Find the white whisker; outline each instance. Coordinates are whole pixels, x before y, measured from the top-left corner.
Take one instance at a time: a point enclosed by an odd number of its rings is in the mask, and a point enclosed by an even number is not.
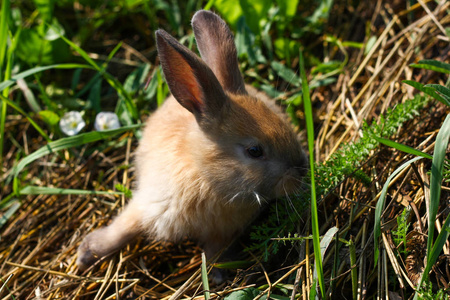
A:
[[[261,199],[258,193],[254,192],[253,193],[255,196],[257,201],[260,206],[262,205]]]
[[[243,193],[242,191],[241,191],[237,193],[227,201],[228,204],[232,203],[239,195]]]

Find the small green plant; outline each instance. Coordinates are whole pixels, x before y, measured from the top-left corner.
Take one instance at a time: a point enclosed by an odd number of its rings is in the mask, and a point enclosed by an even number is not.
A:
[[[394,134],[403,123],[419,115],[420,109],[424,107],[428,100],[425,97],[417,96],[412,99],[410,99],[401,104],[397,105],[394,109],[389,109],[386,114],[380,116],[378,122],[373,121],[371,125],[365,122],[362,129],[362,138],[357,142],[350,144],[345,144],[327,160],[324,164],[317,167],[316,174],[319,179],[318,189],[319,189],[318,195],[324,196],[339,184],[347,177],[354,177],[366,183],[370,183],[370,178],[359,169],[364,161],[369,155],[379,144],[378,138],[388,137]]]
[[[417,293],[418,295],[418,299],[425,300],[443,300],[447,299],[448,296],[443,289],[439,290],[438,290],[436,294],[433,292],[432,283],[430,282],[424,282],[422,286],[418,289]]]
[[[394,237],[394,241],[398,247],[402,243],[401,252],[405,257],[406,255],[407,243],[406,236],[407,232],[410,225],[408,222],[408,220],[410,213],[411,207],[406,207],[408,208],[403,209],[402,213],[397,218],[397,230],[393,230],[392,232]]]

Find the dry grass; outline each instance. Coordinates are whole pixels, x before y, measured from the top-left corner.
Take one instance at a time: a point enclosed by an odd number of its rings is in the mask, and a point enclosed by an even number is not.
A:
[[[188,241],[180,245],[164,244],[139,240],[126,247],[120,253],[103,260],[82,274],[74,265],[77,247],[84,236],[95,228],[105,225],[124,206],[125,197],[42,195],[21,199],[23,204],[2,230],[0,250],[1,276],[6,285],[0,292],[1,299],[116,299],[120,298],[159,299],[203,298],[200,274],[200,250]],[[376,119],[389,108],[413,96],[414,90],[401,83],[405,78],[425,83],[446,83],[432,72],[411,69],[408,65],[421,59],[435,59],[448,62],[450,46],[448,38],[441,30],[450,26],[449,2],[441,1],[440,5],[430,1],[421,1],[408,11],[387,1],[361,5],[361,11],[347,13],[354,16],[350,23],[341,23],[336,19],[342,38],[349,40],[356,39],[361,30],[352,30],[353,26],[370,22],[370,32],[379,38],[366,56],[361,49],[349,52],[349,66],[338,78],[338,83],[332,88],[322,88],[314,91],[312,98],[317,110],[316,121],[318,132],[316,147],[317,161],[325,161],[342,143],[358,140],[362,121]],[[392,184],[389,193],[391,197],[383,213],[382,236],[383,248],[377,270],[373,271],[373,225],[374,207],[386,178],[405,159],[405,155],[381,146],[378,151],[372,153],[363,170],[370,170],[373,181],[371,186],[367,187],[350,179],[344,180],[320,205],[322,233],[334,225],[339,228],[339,236],[353,240],[357,255],[356,265],[350,266],[347,248],[340,250],[341,264],[334,282],[334,297],[352,299],[350,273],[351,268],[357,268],[361,300],[376,294],[385,297],[403,297],[403,293],[411,294],[420,273],[426,247],[425,199],[427,195],[429,162],[424,161],[401,173]],[[94,145],[47,157],[30,166],[24,180],[39,185],[102,191],[112,189],[117,182],[132,188],[133,176],[132,154],[137,142],[134,136],[126,134],[117,139],[115,146],[104,148]],[[250,268],[238,271],[234,280],[213,288],[211,295],[214,300],[231,291],[251,286],[259,287],[264,284],[267,294],[279,283],[293,283],[293,279],[302,284],[295,289],[307,300],[311,280],[312,251],[306,246],[303,259],[295,264],[277,268],[260,262],[258,253],[246,254],[248,260],[258,262]],[[438,103],[431,103],[419,116],[398,130],[395,140],[429,153],[433,153],[433,141],[449,109]],[[46,143],[34,133],[25,119],[10,117],[6,123],[9,138],[18,142],[6,148],[5,159],[6,169],[10,169],[19,146],[30,153]],[[392,241],[391,229],[397,227],[396,218],[408,204],[414,209],[411,219],[414,228],[408,237],[409,257],[401,262],[393,253],[397,251]],[[430,277],[439,288],[448,290],[450,279],[450,256],[448,242]],[[448,205],[449,188],[447,184],[443,192],[439,220],[443,220],[449,212]],[[334,259],[334,251],[329,249],[324,261],[326,278],[330,278],[331,263]],[[394,291],[388,289],[387,281],[395,281],[398,288]],[[413,14],[414,18],[410,26],[404,25]],[[1,194],[6,195],[11,191],[7,185]],[[341,55],[339,48],[329,52]]]

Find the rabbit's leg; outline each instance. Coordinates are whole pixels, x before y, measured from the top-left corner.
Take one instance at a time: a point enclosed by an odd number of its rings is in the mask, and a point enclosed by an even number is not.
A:
[[[141,217],[140,210],[133,206],[133,202],[132,202],[126,206],[123,212],[116,217],[110,225],[96,230],[86,236],[78,249],[77,265],[82,270],[87,268],[100,258],[119,250],[138,235],[141,231]]]

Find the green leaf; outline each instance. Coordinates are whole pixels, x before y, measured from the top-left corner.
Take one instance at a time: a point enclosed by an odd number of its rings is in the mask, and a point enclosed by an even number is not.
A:
[[[288,38],[277,38],[274,42],[275,55],[281,59],[286,59],[288,60],[295,55],[300,51],[301,43]]]
[[[157,95],[156,93],[157,101],[157,106],[160,107],[164,102],[168,93],[168,87],[164,80],[162,79],[162,75],[161,68],[158,68],[156,72],[157,82]]]
[[[236,46],[239,57],[246,56],[248,60],[250,65],[253,66],[259,63],[263,63],[263,64],[267,63],[267,59],[263,56],[261,48],[256,44],[256,36],[252,31],[247,25],[244,18],[239,18],[237,25],[237,29],[235,43],[236,41]]]
[[[213,5],[214,7],[226,21],[227,24],[234,29],[238,28],[237,27],[237,23],[239,19],[242,15],[243,14],[241,6],[239,2],[239,0],[215,0]]]
[[[268,12],[272,4],[272,0],[260,0],[256,1],[252,0],[241,0],[239,1],[247,24],[253,33],[260,34],[261,30],[260,24],[264,24],[267,20]]]
[[[151,66],[150,64],[142,64],[127,77],[124,83],[124,88],[128,93],[133,94],[137,93],[142,87],[146,80],[148,76]],[[154,81],[153,77],[152,80]]]
[[[44,122],[51,126],[56,126],[58,123],[60,119],[60,118],[57,114],[52,111],[48,110],[42,110],[41,112],[40,110],[38,114]]]
[[[352,48],[361,49],[364,47],[364,44],[359,42],[351,41],[343,41],[342,44],[344,47],[348,47]]]
[[[444,245],[448,240],[450,233],[450,214],[448,214],[446,219],[443,225],[442,224],[442,229],[437,238],[428,257],[428,261],[427,264],[431,267],[426,267],[426,270],[430,270],[431,268],[435,263],[439,257],[442,251]]]
[[[272,85],[268,84],[263,84],[258,88],[260,89],[266,93],[269,97],[274,98],[279,97],[284,94],[283,93],[275,89]]]
[[[34,128],[40,133],[42,137],[48,141],[50,141],[50,139],[48,136],[38,124],[23,110],[16,104],[7,98],[1,95],[0,94],[0,99],[5,103],[27,118],[27,119]]]
[[[420,60],[418,64],[412,64],[409,66],[416,68],[421,68],[438,72],[448,74],[450,74],[450,64],[444,62],[433,60]]]
[[[276,61],[272,61],[271,66],[279,76],[289,83],[297,87],[301,86],[301,81],[297,74],[289,68],[288,68],[284,65]]]
[[[427,253],[431,253],[434,236],[434,226],[438,209],[439,207],[443,174],[444,161],[446,154],[446,150],[449,142],[450,134],[450,115],[447,116],[436,138],[435,146],[431,170],[430,183],[430,202],[428,216],[428,232]],[[431,270],[432,264],[430,261],[430,256],[427,259],[427,265],[425,269]],[[424,272],[425,281],[428,274]]]
[[[290,300],[290,297],[282,296],[274,294],[271,294],[270,297],[270,299],[279,300]]]
[[[238,23],[242,19],[253,33],[260,34],[262,29],[260,26],[266,22],[269,10],[272,6],[272,1],[268,0],[261,0],[257,1],[249,0],[215,0],[214,6],[220,14],[233,29],[239,27]],[[288,13],[292,13],[292,7],[297,0],[293,1],[285,1],[288,2],[293,2],[286,6],[284,12]]]
[[[153,98],[157,95],[159,81],[158,76],[159,69],[157,68],[156,67],[151,76],[150,82],[149,80],[147,87],[143,90],[145,100],[149,100]]]
[[[428,84],[424,86],[433,88],[437,91],[450,103],[450,89],[444,86],[437,84]]]
[[[46,70],[55,69],[74,69],[81,68],[92,69],[92,67],[88,65],[82,64],[57,64],[53,65],[39,67],[36,67],[20,73],[16,75],[9,80],[3,81],[0,85],[0,91],[4,90],[4,89],[13,85],[19,79],[25,78],[29,76]]]
[[[10,202],[9,207],[0,217],[0,228],[2,228],[7,222],[14,214],[19,208],[20,208],[21,204],[18,200],[14,200]]]
[[[324,73],[328,73],[338,71],[342,68],[342,62],[340,61],[328,61],[330,62],[322,63],[321,63],[314,67],[312,71],[310,72],[313,74]]]
[[[3,67],[6,56],[7,49],[8,33],[8,21],[10,13],[11,13],[10,8],[10,1],[8,0],[3,0],[2,3],[1,7],[0,26],[0,81],[5,79],[3,78],[4,74],[4,70]]]
[[[438,236],[433,246],[433,243],[435,222],[437,213],[439,207],[443,174],[443,169],[444,161],[450,137],[450,115],[447,116],[436,138],[435,147],[433,157],[430,181],[430,199],[428,215],[428,224],[427,257],[427,261],[418,286],[422,286],[422,284],[428,280],[428,274],[441,253],[442,249],[448,238],[450,231],[450,219],[448,215],[440,233]],[[414,299],[418,299],[418,293],[416,292]]]
[[[279,8],[279,12],[280,12],[282,16],[286,17],[291,18],[295,16],[297,12],[297,8],[299,0],[288,0],[290,1],[282,0],[276,0],[277,4]]]
[[[316,300],[318,299],[317,292],[317,279],[314,279],[310,289],[310,295],[309,299],[312,300]]]
[[[371,36],[368,40],[365,47],[364,52],[365,55],[367,55],[375,44],[377,40],[377,37],[375,36]]]
[[[406,145],[395,142],[387,139],[381,138],[375,135],[371,136],[377,141],[388,146],[404,152],[407,153],[426,158],[431,159],[433,158],[433,156],[429,154],[413,148]]]
[[[328,20],[329,15],[331,8],[333,4],[333,0],[322,0],[319,5],[311,16],[307,18],[309,22],[308,27],[309,27],[314,31],[318,32],[320,31],[316,28],[321,28],[326,20]]]
[[[11,44],[8,49],[8,32],[9,34],[8,21],[10,14],[11,16],[10,1],[8,0],[3,0],[1,5],[0,26],[0,81],[9,79],[11,75],[11,71],[13,62],[13,52],[16,46],[16,36],[13,39]],[[5,131],[5,125],[7,113],[7,105],[5,101],[0,101],[0,165],[3,166],[3,151]],[[0,91],[2,91],[1,95],[7,98],[10,90],[6,89]],[[20,33],[20,29],[16,31],[16,35],[21,34]],[[0,167],[0,176],[2,175],[2,168]],[[6,67],[3,66],[6,60]]]
[[[33,1],[36,6],[36,7],[39,12],[41,19],[46,23],[50,23],[52,19],[53,16],[54,0],[35,0]]]
[[[90,90],[87,98],[88,102],[86,108],[87,109],[91,109],[98,113],[101,111],[101,107],[100,103],[101,99],[101,94],[102,82],[101,78],[98,78],[93,84]]]
[[[260,291],[255,288],[252,287],[241,290],[232,292],[225,297],[224,300],[252,300],[260,294]],[[259,298],[264,300],[268,298],[265,294],[262,298]]]
[[[230,262],[216,263],[215,262],[214,267],[221,269],[244,269],[249,267],[255,263],[252,261],[232,261]]]
[[[15,53],[19,59],[31,65],[39,64],[46,65],[68,61],[71,55],[68,45],[60,38],[51,40],[46,39],[46,34],[52,35],[47,30],[42,34],[37,26],[32,28],[27,28],[23,29],[20,35],[18,44]],[[45,26],[44,24],[40,26]]]
[[[41,108],[38,102],[37,102],[33,92],[30,89],[26,81],[22,79],[21,79],[17,81],[17,84],[19,88],[22,92],[27,103],[31,110],[36,113],[40,111],[42,109]]]
[[[304,109],[306,121],[309,156],[311,180],[311,224],[313,236],[313,240],[315,264],[315,270],[316,268],[322,298],[325,299],[325,289],[324,276],[321,255],[320,238],[320,234],[318,222],[318,213],[316,189],[315,179],[314,148],[314,131],[312,107],[305,69],[304,68],[303,54],[300,50],[300,69],[302,89]]]
[[[337,227],[332,227],[327,231],[320,242],[320,260],[323,261],[325,252],[333,239],[335,234],[339,231]],[[315,281],[319,279],[320,282],[318,271],[319,272],[318,268],[318,264],[317,263],[314,265],[313,278]]]
[[[20,190],[19,193],[21,195],[122,195],[122,192],[114,191],[97,191],[93,190],[93,191],[88,190],[74,189],[58,188],[50,187],[34,186],[28,185]]]
[[[210,291],[209,285],[207,269],[206,256],[204,252],[202,252],[201,256],[202,260],[201,269],[201,275],[204,291],[204,296],[205,300],[209,300],[210,298],[210,294],[209,289]]]
[[[122,193],[128,198],[132,198],[132,191],[128,188],[122,184],[116,184],[115,186],[116,190]]]
[[[437,94],[435,89],[430,87],[426,87],[426,86],[420,83],[414,81],[408,80],[403,80],[402,82],[414,87],[415,88],[419,90],[432,97],[438,101],[448,106],[450,106],[450,102],[438,94]]]

